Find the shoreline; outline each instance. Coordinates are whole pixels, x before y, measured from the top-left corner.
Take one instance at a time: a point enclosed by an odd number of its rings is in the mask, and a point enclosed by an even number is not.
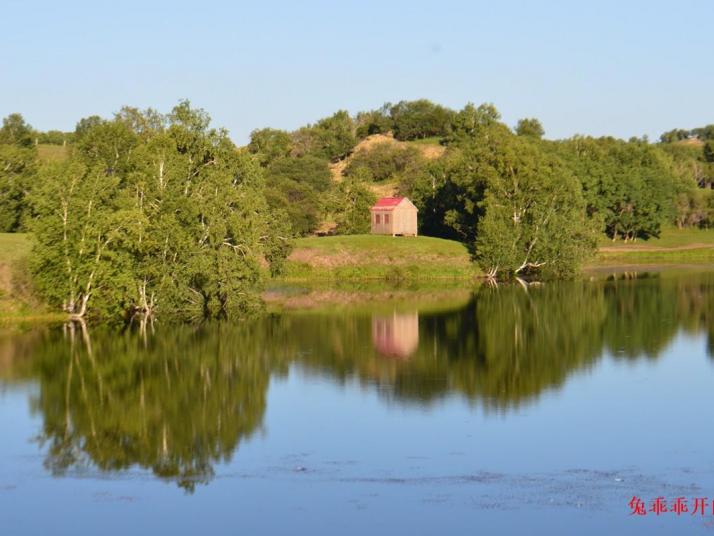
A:
[[[287,262],[284,275],[266,279],[267,296],[271,287],[317,284],[333,288],[343,285],[374,286],[386,289],[411,286],[438,287],[445,285],[457,288],[482,283],[486,276],[471,260],[466,247],[459,242],[431,237],[406,238],[372,235],[347,235],[330,237],[309,237],[296,239],[294,249]],[[583,266],[579,277],[586,278],[611,273],[684,271],[714,271],[714,243],[705,242],[713,235],[711,230],[687,230],[683,232],[671,228],[657,242],[618,244],[602,241],[595,257]],[[67,321],[67,314],[49,311],[32,295],[16,291],[14,283],[29,252],[30,236],[18,234],[13,235],[3,234],[8,246],[4,256],[0,255],[0,317],[0,326],[36,323],[40,324]]]

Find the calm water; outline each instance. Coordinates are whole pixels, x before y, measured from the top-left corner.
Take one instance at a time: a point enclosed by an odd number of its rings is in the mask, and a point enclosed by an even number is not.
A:
[[[8,330],[0,336],[0,529],[3,534],[470,534],[517,533],[597,534],[710,533],[714,528],[714,431],[710,423],[714,401],[714,273],[685,273],[542,285],[525,290],[519,286],[448,291],[323,291],[312,294],[292,293],[285,301],[289,310],[237,325],[215,324],[193,327],[155,326],[155,332],[52,329]],[[678,496],[689,500],[690,513],[632,516],[628,504],[635,495],[647,504],[660,495],[672,505]],[[697,497],[708,498],[706,516],[690,515]]]

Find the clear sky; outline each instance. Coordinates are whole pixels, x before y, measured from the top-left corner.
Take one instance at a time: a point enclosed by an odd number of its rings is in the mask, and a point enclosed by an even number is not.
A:
[[[663,130],[714,123],[714,58],[711,44],[714,0],[527,1],[309,1],[144,1],[0,0],[0,115],[18,111],[37,129],[72,130],[78,119],[93,114],[109,117],[124,104],[167,111],[182,97],[210,112],[216,126],[226,126],[237,143],[245,143],[252,129],[267,126],[291,130],[341,109],[355,112],[402,100],[424,97],[456,109],[468,102],[493,102],[511,126],[521,117],[539,117],[550,139],[579,134],[657,137]]]

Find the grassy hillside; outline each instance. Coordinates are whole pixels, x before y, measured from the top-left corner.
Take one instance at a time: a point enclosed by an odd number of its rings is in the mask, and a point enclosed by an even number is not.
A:
[[[48,314],[43,306],[32,293],[32,286],[27,271],[27,257],[32,246],[30,235],[19,233],[0,233],[0,322],[16,319],[27,320],[49,320],[62,318],[64,315]]]
[[[8,265],[25,259],[31,250],[32,245],[29,235],[24,233],[0,233],[0,264]]]
[[[68,146],[45,144],[39,144],[37,147],[38,156],[39,160],[48,162],[53,161],[60,161],[68,159],[70,147]]]
[[[428,237],[413,238],[370,235],[313,237],[298,239],[289,260],[285,279],[411,279],[469,278],[480,275],[478,268],[471,263],[466,247],[458,242]],[[669,228],[662,231],[661,238],[631,243],[612,242],[606,238],[601,239],[599,252],[593,262],[593,266],[652,264],[714,264],[714,229],[683,229]]]
[[[714,229],[677,229],[673,227],[662,230],[660,238],[627,243],[619,242],[613,242],[605,238],[600,241],[596,264],[631,264],[654,263],[714,263]]]
[[[470,278],[478,274],[464,245],[454,241],[428,237],[397,237],[374,235],[353,235],[349,236],[312,237],[298,239],[288,261],[285,279],[407,279]]]

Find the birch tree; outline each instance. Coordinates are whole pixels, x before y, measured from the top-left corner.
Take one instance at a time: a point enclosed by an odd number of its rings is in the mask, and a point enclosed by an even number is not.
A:
[[[162,315],[195,318],[241,315],[260,306],[259,292],[265,272],[278,269],[289,250],[287,223],[270,210],[265,199],[262,169],[250,155],[237,151],[224,130],[210,128],[208,115],[183,101],[165,116],[124,108],[113,121],[93,121],[84,126],[76,155],[66,164],[45,166],[42,172],[42,186],[34,197],[34,207],[39,216],[36,227],[37,243],[32,260],[39,288],[50,302],[78,319],[88,315],[121,317]]]
[[[484,179],[485,195],[481,204],[484,214],[477,224],[475,246],[475,258],[488,275],[495,277],[500,273],[517,276],[528,273],[544,273],[560,276],[573,274],[596,246],[595,231],[586,219],[584,202],[578,182],[558,159],[543,153],[534,145],[520,138],[511,137],[504,143],[478,150],[477,171]]]

